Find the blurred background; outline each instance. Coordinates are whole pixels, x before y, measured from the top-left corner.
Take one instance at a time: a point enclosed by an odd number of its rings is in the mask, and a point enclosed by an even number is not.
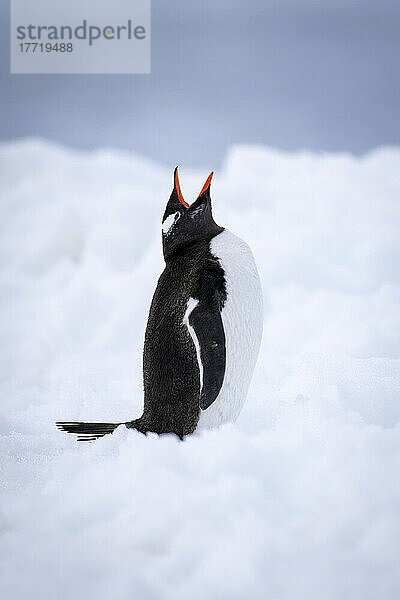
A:
[[[77,148],[90,149],[105,146],[131,150],[170,165],[184,161],[187,166],[219,167],[228,147],[234,143],[262,144],[284,150],[347,151],[360,154],[378,146],[397,144],[400,140],[400,83],[399,78],[400,46],[399,41],[400,3],[394,0],[254,0],[245,1],[229,0],[193,2],[152,0],[152,71],[150,75],[46,75],[9,75],[9,2],[1,2],[0,140],[7,140],[27,136],[39,136]]]

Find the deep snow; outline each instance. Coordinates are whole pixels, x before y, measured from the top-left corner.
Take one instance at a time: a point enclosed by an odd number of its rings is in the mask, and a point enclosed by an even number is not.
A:
[[[7,600],[92,598],[145,599],[197,599],[370,600],[400,597],[400,426],[400,271],[400,148],[381,149],[360,158],[349,155],[288,154],[261,147],[233,147],[211,185],[215,219],[251,244],[264,288],[265,317],[263,345],[248,399],[237,424],[179,442],[172,437],[145,436],[122,429],[92,444],[80,444],[54,427],[54,420],[125,420],[141,413],[141,351],[149,301],[162,266],[160,232],[162,214],[172,186],[172,171],[143,158],[110,150],[87,153],[66,150],[35,139],[0,145],[1,259],[1,439],[0,589]],[[189,171],[180,167],[184,198],[194,198],[208,173]]]

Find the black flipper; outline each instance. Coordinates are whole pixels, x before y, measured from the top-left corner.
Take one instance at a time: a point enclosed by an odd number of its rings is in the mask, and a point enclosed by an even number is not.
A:
[[[200,407],[203,411],[210,407],[217,397],[223,384],[226,364],[226,347],[225,334],[221,314],[222,308],[226,299],[225,281],[221,267],[217,260],[209,260],[207,266],[200,279],[198,293],[198,304],[190,313],[188,319],[189,324],[193,329],[199,346],[202,369],[202,387],[200,397]]]
[[[97,423],[75,422],[56,422],[56,425],[60,430],[77,435],[77,441],[93,441],[107,434],[113,433],[115,429],[125,423]]]
[[[225,337],[222,320],[219,310],[217,311],[203,310],[200,303],[192,312],[189,317],[189,323],[193,328],[196,334],[200,348],[200,357],[203,369],[203,383],[200,398],[200,408],[204,410],[210,407],[217,397],[219,393],[223,383],[225,372],[226,354]]]

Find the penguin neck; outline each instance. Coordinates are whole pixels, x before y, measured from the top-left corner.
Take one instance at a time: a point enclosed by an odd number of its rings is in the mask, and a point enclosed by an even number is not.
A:
[[[182,242],[169,251],[164,254],[164,259],[167,265],[177,259],[182,260],[189,260],[193,257],[196,257],[204,248],[208,248],[211,240],[217,235],[223,232],[225,228],[215,224],[215,230],[210,235],[197,238],[192,238],[184,242]]]

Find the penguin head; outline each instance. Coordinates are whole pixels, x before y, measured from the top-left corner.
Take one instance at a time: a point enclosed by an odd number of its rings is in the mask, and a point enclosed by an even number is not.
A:
[[[217,225],[213,219],[211,205],[210,186],[213,172],[210,173],[197,199],[190,206],[184,199],[180,187],[178,173],[178,167],[176,167],[174,173],[174,187],[166,207],[162,223],[162,231],[163,251],[165,260],[194,242],[210,239],[222,231],[224,229]]]

